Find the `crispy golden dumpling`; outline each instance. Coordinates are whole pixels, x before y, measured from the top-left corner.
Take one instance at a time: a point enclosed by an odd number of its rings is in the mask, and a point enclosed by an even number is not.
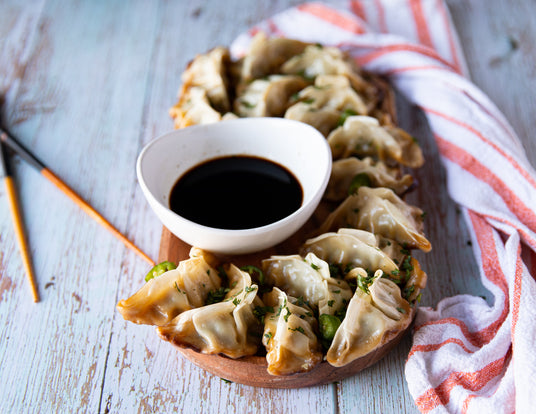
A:
[[[418,248],[426,252],[431,249],[431,245],[422,232],[423,226],[423,211],[415,206],[410,206],[398,197],[392,190],[385,188],[378,188],[360,187],[357,194],[349,196],[338,208],[329,215],[319,230],[320,234],[344,227],[362,229],[395,241],[409,249]]]
[[[246,83],[252,80],[264,77],[268,75],[280,72],[280,68],[283,63],[292,57],[302,52],[308,44],[294,39],[281,38],[267,38],[264,33],[260,32],[252,39],[249,52],[244,58],[241,67],[241,82]]]
[[[246,117],[275,116],[283,116],[290,104],[290,98],[297,92],[307,86],[307,82],[302,77],[289,75],[271,75],[266,78],[255,80],[248,85],[243,92],[235,101],[235,111],[239,116]]]
[[[228,94],[228,83],[226,71],[230,61],[229,50],[226,48],[219,46],[204,54],[197,55],[190,63],[182,76],[183,86],[183,91],[187,91],[190,87],[197,87],[205,90],[207,98],[211,106],[220,113],[225,113],[231,110],[231,106]]]
[[[193,125],[214,123],[222,120],[222,115],[211,106],[205,89],[198,87],[190,87],[182,94],[178,103],[169,110],[170,114],[174,121],[174,127],[178,129]]]
[[[393,163],[398,163],[405,166],[418,166],[422,165],[423,159],[421,149],[414,140],[407,134],[402,134],[399,129],[381,126],[376,118],[365,116],[348,116],[343,125],[332,131],[328,137],[328,141],[332,150],[333,158],[336,159],[346,158],[355,155],[361,157],[371,157],[381,161]]]
[[[267,353],[266,357],[268,365],[267,370],[272,375],[286,375],[308,371],[321,362],[323,356],[316,332],[317,324],[311,309],[304,304],[289,296],[279,288],[274,288],[271,292],[264,295],[263,300],[266,306],[273,310],[265,314],[264,332],[262,341],[266,348]]]
[[[262,328],[254,314],[254,304],[257,298],[258,286],[249,284],[249,286],[244,286],[238,291],[230,291],[224,301],[189,310],[180,314],[169,323],[158,328],[159,335],[164,339],[180,346],[191,347],[203,353],[210,354],[222,354],[232,358],[238,358],[249,355],[254,355],[257,351],[259,342],[258,338]],[[234,273],[241,272],[232,265],[230,270]]]
[[[421,148],[415,138],[405,131],[400,128],[390,125],[384,127],[387,132],[397,141],[402,151],[402,159],[405,161],[400,163],[403,165],[412,168],[420,168],[424,163],[424,159]]]
[[[284,117],[288,119],[292,119],[310,124],[321,132],[326,136],[337,127],[345,113],[360,114],[366,114],[367,110],[366,106],[361,97],[351,88],[348,80],[345,76],[337,75],[321,75],[316,77],[314,86],[309,86],[299,92],[296,98],[298,102],[288,108]]]
[[[280,256],[272,256],[271,258],[263,260],[262,265],[268,283],[272,284],[280,288],[293,297],[302,298],[308,304],[316,309],[323,306],[333,298],[335,294],[341,295],[341,299],[337,300],[337,304],[343,303],[343,299],[351,297],[351,290],[347,283],[342,280],[330,277],[329,265],[324,261],[315,256],[312,252],[303,257],[298,255]],[[339,309],[337,306],[332,306],[334,312]]]
[[[347,364],[367,354],[382,344],[385,335],[390,331],[396,331],[406,326],[409,322],[410,308],[408,303],[400,295],[398,286],[392,282],[381,277],[383,272],[379,271],[373,276],[373,281],[370,285],[364,284],[363,288],[357,288],[350,302],[344,319],[336,332],[326,356],[327,361],[332,365],[339,367]],[[353,272],[362,274],[358,276],[368,280],[368,273],[363,269],[355,268]],[[389,294],[394,294],[390,299]]]
[[[332,165],[332,170],[329,182],[324,195],[325,199],[331,201],[342,201],[349,195],[355,193],[360,186],[377,187],[384,187],[389,188],[399,195],[403,194],[409,189],[413,182],[412,175],[406,174],[398,178],[398,169],[389,168],[386,164],[380,161],[375,162],[372,158],[368,157],[362,160],[354,157],[350,157],[334,161]]]
[[[369,87],[365,81],[361,77],[357,68],[340,49],[333,47],[328,47],[316,44],[307,46],[302,53],[293,57],[283,64],[281,68],[282,73],[289,74],[299,74],[307,78],[315,78],[321,75],[342,75],[348,78],[352,87],[359,93],[366,91]]]
[[[166,324],[179,314],[190,309],[203,306],[209,293],[220,288],[221,281],[217,271],[208,263],[211,259],[200,253],[200,249],[192,249],[190,258],[180,262],[177,269],[170,270],[159,276],[150,280],[137,292],[129,298],[118,303],[117,308],[125,320],[137,323],[161,326]],[[192,255],[198,253],[197,257]]]
[[[343,273],[347,270],[358,267],[374,271],[380,269],[387,274],[396,273],[400,272],[398,266],[383,252],[377,248],[374,234],[360,230],[340,228],[337,233],[332,232],[324,233],[319,236],[306,241],[300,252],[303,255],[311,253],[327,262],[331,265],[336,265]]]

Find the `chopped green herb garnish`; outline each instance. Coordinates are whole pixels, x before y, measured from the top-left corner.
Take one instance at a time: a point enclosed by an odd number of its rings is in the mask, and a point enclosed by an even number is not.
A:
[[[289,317],[293,314],[291,313],[289,308],[287,307],[289,306],[285,306],[286,311],[287,311],[285,315],[283,316],[286,323],[287,322],[288,322]]]
[[[249,109],[252,109],[256,107],[256,104],[254,104],[244,100],[240,100],[240,104]]]
[[[221,287],[218,289],[216,289],[208,292],[206,302],[205,300],[205,305],[222,302],[226,295],[230,290],[229,288]]]
[[[336,300],[329,300],[327,303],[328,307],[332,307],[335,301]]]
[[[303,327],[299,326],[295,328],[290,328],[289,326],[288,330],[292,331],[296,331],[301,333],[305,335],[305,329],[304,331]]]
[[[402,297],[407,300],[408,300],[415,290],[415,285],[410,285],[412,286],[407,286],[403,289],[402,293]]]
[[[412,259],[411,255],[405,258],[401,266],[401,269],[408,274],[412,272],[414,269],[414,267],[411,261],[412,261]]]
[[[358,274],[357,277],[357,287],[358,287],[364,292],[368,294],[369,294],[369,287],[372,283],[374,279],[374,275],[372,272],[368,272],[368,275],[365,277]]]
[[[298,296],[300,297],[296,298],[295,299],[292,303],[297,306],[301,306],[300,307],[306,306],[310,307],[310,303],[303,298],[303,296]]]
[[[335,310],[334,316],[338,318],[341,321],[343,321],[345,317],[346,313],[346,306],[344,306],[340,309],[336,311]],[[344,303],[344,300],[343,301]]]
[[[330,275],[332,278],[338,278],[342,277],[342,271],[339,265],[330,263],[329,265],[329,269]]]
[[[310,263],[311,267],[315,270],[319,270],[320,268],[319,266],[313,263]]]
[[[240,304],[241,300],[235,297],[232,302],[235,306],[239,306],[237,305]]]
[[[176,281],[175,284],[174,283],[176,289],[178,292],[186,295],[186,292],[181,290],[178,285]]]
[[[253,313],[255,317],[259,320],[261,324],[264,324],[264,319],[267,313],[272,313],[274,312],[274,308],[270,306],[257,306],[253,309]]]
[[[404,309],[399,307],[395,308],[401,313],[404,314],[406,313]]]
[[[273,337],[273,335],[270,331],[266,333],[265,332],[264,337],[268,339],[267,340],[266,344],[268,344]]]

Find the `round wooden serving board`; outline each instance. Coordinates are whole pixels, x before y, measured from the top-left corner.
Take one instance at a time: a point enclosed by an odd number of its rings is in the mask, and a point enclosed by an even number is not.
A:
[[[335,367],[324,361],[319,364],[311,371],[287,376],[275,376],[268,374],[266,358],[262,356],[244,357],[236,360],[220,355],[207,355],[192,349],[175,346],[183,356],[197,366],[223,379],[238,383],[257,387],[270,388],[300,388],[331,383],[352,376],[383,358],[390,350],[398,344],[409,328],[415,314],[415,308],[412,309],[408,324],[404,329],[387,333],[384,337],[380,346],[370,353],[343,367]],[[277,246],[261,252],[247,255],[229,257],[224,259],[240,266],[248,264],[259,265],[261,260],[276,254],[289,254],[296,253],[303,240],[303,231]],[[158,263],[167,260],[177,263],[189,257],[191,246],[174,236],[165,226],[162,233]]]

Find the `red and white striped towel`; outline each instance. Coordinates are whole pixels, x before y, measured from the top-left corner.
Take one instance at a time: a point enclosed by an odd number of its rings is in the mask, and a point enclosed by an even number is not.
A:
[[[338,46],[347,51],[365,69],[385,75],[406,98],[424,111],[436,141],[448,174],[448,185],[451,196],[462,208],[473,238],[473,250],[479,265],[482,283],[494,296],[493,306],[489,306],[482,298],[464,295],[444,299],[434,308],[420,308],[416,320],[413,345],[406,364],[406,376],[411,394],[421,412],[489,413],[494,412],[536,412],[536,353],[533,349],[536,339],[536,283],[521,258],[522,247],[536,253],[536,173],[527,160],[519,140],[505,118],[491,101],[467,79],[463,55],[447,9],[441,0],[363,0],[332,3],[305,3],[267,19],[236,39],[230,50],[236,56],[245,52],[253,35],[258,31],[273,35]]]

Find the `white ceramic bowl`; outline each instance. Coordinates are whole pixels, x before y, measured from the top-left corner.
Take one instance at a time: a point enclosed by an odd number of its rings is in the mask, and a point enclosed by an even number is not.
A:
[[[272,246],[288,238],[304,224],[315,210],[327,185],[331,171],[331,151],[324,136],[312,127],[300,122],[279,118],[245,118],[204,125],[193,126],[170,132],[151,141],[141,152],[137,161],[137,176],[144,195],[161,222],[176,236],[189,244],[215,253],[232,254],[241,254],[259,251]],[[195,166],[210,159],[230,155],[247,155],[265,158],[286,167],[298,179],[303,191],[303,202],[299,209],[285,218],[265,226],[241,230],[232,230],[213,228],[201,225],[179,216],[169,208],[169,194],[178,178]]]

